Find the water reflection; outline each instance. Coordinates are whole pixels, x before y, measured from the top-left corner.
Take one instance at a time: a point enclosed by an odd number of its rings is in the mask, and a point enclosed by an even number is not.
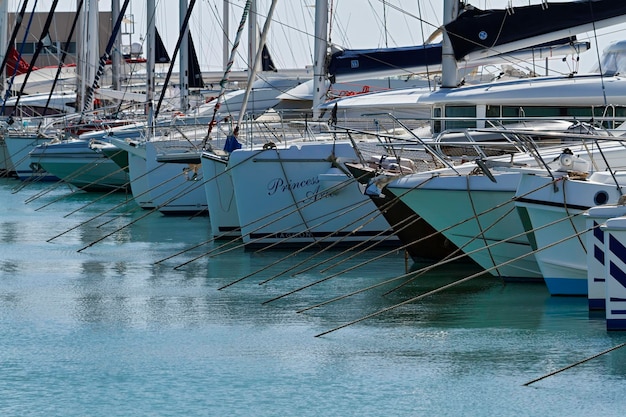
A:
[[[17,224],[14,222],[2,222],[0,225],[0,243],[14,243],[19,235],[18,230],[19,230]]]
[[[11,276],[17,272],[19,267],[18,263],[11,261],[6,260],[8,261],[4,261],[0,262],[0,271],[7,274],[7,277]]]

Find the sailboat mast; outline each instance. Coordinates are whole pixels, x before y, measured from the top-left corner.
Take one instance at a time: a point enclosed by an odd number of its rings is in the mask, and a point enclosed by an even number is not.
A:
[[[328,30],[328,0],[316,0],[315,7],[315,30],[314,57],[313,96],[313,118],[318,119],[321,113],[318,107],[325,101],[326,91],[325,83],[326,79],[326,62]]]
[[[121,45],[120,38],[119,34],[115,36],[114,45],[114,49],[116,52],[111,56],[112,62],[112,87],[115,91],[120,89],[120,80],[121,58],[119,51],[121,51]],[[111,0],[112,23],[116,21],[120,14],[120,5],[119,0]]]
[[[186,10],[185,16],[182,22],[178,39],[171,60],[171,65],[170,65],[164,81],[162,91],[159,97],[155,110],[154,115],[154,119],[158,116],[164,95],[170,81],[174,64],[178,55],[182,42],[183,35],[188,32],[186,30],[190,17],[191,13],[196,2],[196,0],[190,0],[189,6]]]
[[[43,47],[43,43],[39,41],[35,52],[32,57],[27,71],[25,77],[23,81],[16,99],[13,111],[17,110],[19,102],[24,92],[25,87],[32,71],[35,66],[34,65]],[[53,16],[57,6],[59,0],[53,0],[51,7],[44,25],[40,39],[43,39],[48,33],[48,31],[52,22]]]
[[[265,43],[273,15],[278,0],[273,0],[271,4],[269,12],[268,12],[259,43],[258,47],[256,50],[257,52],[251,65],[252,71],[250,71],[248,80],[241,107],[238,118],[237,126],[241,125],[247,106],[253,82],[260,64],[262,56],[263,47]]]
[[[82,36],[84,43],[83,56],[82,56],[84,72],[81,82],[81,103],[80,108],[83,112],[93,110],[93,106],[91,87],[91,83],[95,78],[98,65],[99,55],[99,26],[98,24],[99,16],[98,0],[90,0],[87,5],[87,9],[83,27]]]
[[[4,48],[5,54],[2,59],[2,63],[0,65],[0,73],[4,75],[9,54],[7,53],[13,46],[26,11],[28,0],[24,0],[24,1],[19,12],[15,18],[15,22],[11,37],[8,42],[1,45]],[[4,31],[8,26],[8,10],[4,13],[5,17],[5,21]],[[8,8],[8,0],[0,0],[4,2],[6,7]],[[0,87],[3,91],[4,84]]]
[[[8,0],[0,0],[0,59],[3,63],[5,60],[5,55],[7,51],[8,31],[7,32],[8,24]],[[0,94],[1,96],[4,89],[4,71],[0,71]]]
[[[201,147],[206,150],[206,145],[211,136],[212,129],[216,124],[216,118],[220,103],[224,95],[229,77],[240,41],[242,31],[243,31],[248,15],[252,0],[246,0],[241,18],[235,35],[232,48],[229,55],[227,66],[224,72],[224,74],[220,82],[220,90],[215,102],[212,118],[208,125],[208,130]]]
[[[155,66],[155,40],[156,36],[155,23],[155,0],[147,0],[147,31],[146,35],[147,37],[146,42],[147,46],[146,61],[146,106],[144,113],[150,118],[152,114],[152,108],[155,92],[154,68]],[[151,120],[149,120],[149,125],[151,124]]]
[[[230,48],[229,41],[229,22],[230,0],[223,0],[223,32],[224,30],[223,37],[223,71],[227,70],[229,59],[229,52]]]
[[[189,69],[188,65],[189,43],[188,38],[189,31],[188,26],[184,21],[188,9],[187,0],[179,0],[179,10],[180,26],[184,31],[181,35],[179,66],[180,102],[180,107],[181,111],[186,112],[188,108],[189,82]]]
[[[62,70],[64,64],[67,57],[69,48],[77,26],[79,22],[81,17],[84,0],[77,0],[77,7],[71,27],[64,45],[62,48],[62,54],[57,67],[57,71],[53,80],[52,86],[50,89],[42,114],[46,114],[53,94],[56,88],[56,85]],[[42,119],[37,129],[39,131],[44,120]]]
[[[255,58],[257,49],[259,49],[258,43],[257,10],[257,0],[252,0],[250,7],[248,22],[248,69],[249,73],[257,71],[253,66],[255,65]]]
[[[450,39],[448,34],[444,27],[443,33],[442,50],[442,88],[452,88],[458,86],[457,63]],[[455,19],[458,15],[458,0],[444,0],[443,23],[445,25]]]
[[[130,0],[125,0],[123,5],[117,18],[106,46],[103,55],[97,58],[97,54],[99,51],[99,39],[98,35],[99,31],[99,14],[96,0],[95,7],[92,7],[93,0],[89,4],[91,8],[88,12],[89,16],[88,21],[88,26],[83,29],[82,33],[88,41],[88,49],[85,53],[85,59],[87,63],[87,67],[90,72],[90,77],[85,77],[86,80],[93,80],[91,86],[87,84],[83,92],[85,96],[82,101],[82,112],[93,109],[93,103],[92,99],[95,91],[100,85],[100,79],[104,72],[106,61],[111,57],[111,53],[122,22],[122,18],[128,6]],[[95,63],[91,62],[95,59]]]

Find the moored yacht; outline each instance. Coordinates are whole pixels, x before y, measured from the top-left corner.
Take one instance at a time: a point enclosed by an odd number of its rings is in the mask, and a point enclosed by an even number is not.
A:
[[[587,248],[585,235],[586,229],[586,218],[581,214],[593,207],[617,203],[623,194],[622,188],[626,183],[626,176],[620,172],[604,171],[596,171],[588,175],[579,175],[581,171],[577,170],[568,174],[557,171],[550,173],[544,171],[535,173],[526,172],[522,174],[517,190],[515,203],[522,221],[527,231],[531,245],[549,291],[553,295],[588,295],[587,268],[587,253],[591,248]],[[626,155],[626,151],[622,151],[622,157]]]
[[[83,191],[99,191],[118,190],[122,191],[126,189],[129,181],[128,174],[111,159],[96,148],[91,148],[88,141],[80,139],[71,139],[60,142],[50,141],[37,146],[29,152],[31,164],[36,164],[46,172]]]
[[[622,204],[610,205],[595,206],[583,213],[586,223],[585,241],[587,256],[587,282],[588,294],[587,294],[589,310],[604,310],[606,306],[606,268],[605,264],[606,256],[606,249],[605,234],[602,227],[609,219],[626,215],[626,205]],[[622,198],[619,203],[623,202]]]
[[[248,247],[274,245],[287,246],[301,246],[313,243],[324,245],[346,245],[365,240],[382,243],[399,244],[389,224],[368,197],[363,195],[357,183],[347,172],[343,164],[347,161],[357,161],[357,153],[350,142],[324,141],[303,142],[282,147],[270,146],[260,149],[236,150],[231,153],[228,162],[231,173],[243,241]]]
[[[460,165],[456,167],[409,175],[398,179],[388,184],[387,188],[409,206],[415,212],[443,234],[491,274],[512,279],[543,280],[543,274],[535,258],[526,229],[515,208],[515,195],[523,172],[529,170],[535,173],[546,172],[546,167],[537,163],[535,154],[519,153],[510,158],[494,157]],[[619,140],[603,142],[601,151],[608,159],[602,160],[596,142],[566,143],[570,153],[587,161],[595,161],[599,170],[606,168],[607,164],[616,163],[626,155],[626,149]],[[560,165],[564,160],[561,146],[541,149],[541,156],[553,172],[567,172],[569,167]]]
[[[213,150],[210,152],[203,151],[201,155],[201,168],[205,179],[204,184],[210,218],[212,233],[215,238],[234,238],[241,237],[241,230],[235,195],[235,191],[232,180],[231,172],[228,168],[228,153],[223,151]]]

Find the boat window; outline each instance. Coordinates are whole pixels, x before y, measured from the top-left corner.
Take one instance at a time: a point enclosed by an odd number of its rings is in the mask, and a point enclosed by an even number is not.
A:
[[[447,106],[445,109],[445,129],[458,129],[476,127],[476,106]],[[451,121],[449,118],[455,119]]]
[[[491,118],[500,118],[501,116],[501,107],[499,106],[491,105],[487,105],[486,108],[486,117]]]
[[[440,118],[441,118],[442,114],[442,110],[440,107],[436,107],[434,108],[433,109],[433,125],[432,129],[434,133],[441,133],[442,129],[442,122]]]
[[[489,118],[497,118],[502,117],[502,124],[515,123],[522,120],[543,119],[558,119],[576,121],[584,121],[589,122],[593,120],[600,122],[601,120],[603,126],[607,128],[614,128],[616,124],[614,118],[618,121],[626,119],[626,107],[617,106],[580,106],[564,107],[542,106],[488,106],[486,116]]]
[[[36,44],[32,42],[24,42],[26,43],[21,43],[17,44],[15,48],[17,51],[21,51],[22,55],[34,54],[36,48]]]
[[[506,118],[561,118],[568,119],[591,118],[593,113],[592,106],[576,107],[530,106],[502,106],[502,116]]]

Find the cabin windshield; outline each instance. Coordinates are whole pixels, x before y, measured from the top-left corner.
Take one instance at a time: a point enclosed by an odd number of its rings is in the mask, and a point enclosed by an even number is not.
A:
[[[616,128],[626,117],[626,107],[618,106],[512,106],[488,106],[486,112],[486,117],[494,122],[500,124],[517,123],[521,121],[538,120],[544,119],[551,120],[557,119],[564,120],[589,122],[594,121],[602,124],[603,127],[610,129]]]
[[[626,74],[626,41],[621,41],[612,44],[605,49],[600,61],[601,66],[596,66],[592,72],[601,73],[609,75],[620,74]]]
[[[621,125],[626,119],[626,106],[508,106],[488,105],[485,110],[484,117],[477,117],[478,112],[476,106],[446,106],[443,111],[445,116],[441,116],[442,110],[439,106],[433,109],[433,133],[437,134],[443,130],[472,128],[520,123],[520,122],[561,120],[574,122],[578,121],[594,123],[608,129],[614,129]]]

